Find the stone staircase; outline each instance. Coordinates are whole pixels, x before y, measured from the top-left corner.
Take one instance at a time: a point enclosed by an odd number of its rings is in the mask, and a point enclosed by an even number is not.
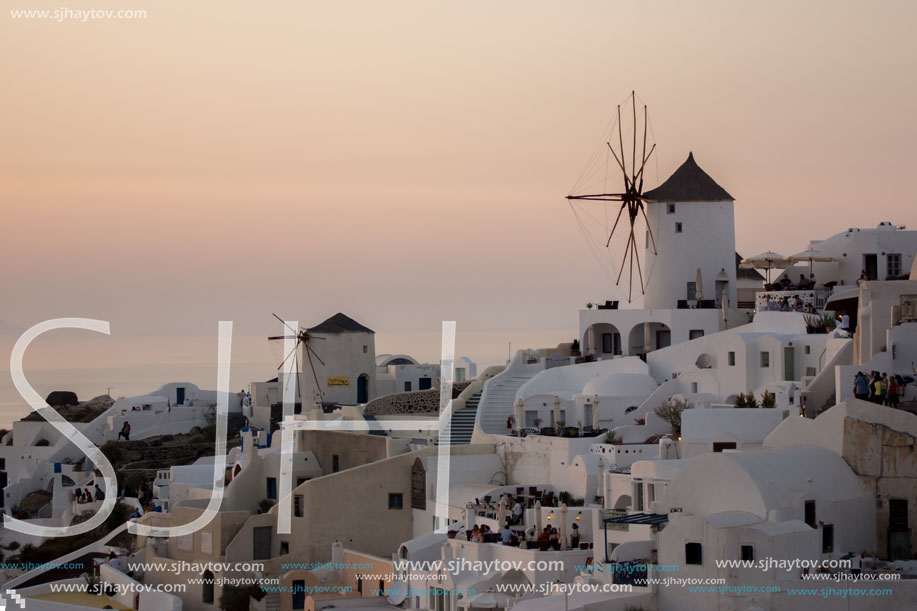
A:
[[[481,396],[480,391],[470,396],[467,400],[463,409],[453,412],[451,420],[436,442],[436,445],[468,445],[471,440],[473,432],[475,420]]]
[[[282,606],[281,601],[281,597],[280,593],[273,592],[266,594],[264,602],[264,607],[265,611],[280,611]]]
[[[375,415],[369,414],[364,414],[364,420],[368,423],[370,427],[374,427],[372,423],[377,421]],[[387,436],[386,431],[377,429],[371,428],[369,434],[373,435],[382,436]]]
[[[512,372],[501,374],[491,379],[486,386],[486,394],[480,407],[479,425],[483,433],[492,434],[508,434],[507,419],[514,414],[514,403],[517,390],[540,371],[533,369],[524,371]]]

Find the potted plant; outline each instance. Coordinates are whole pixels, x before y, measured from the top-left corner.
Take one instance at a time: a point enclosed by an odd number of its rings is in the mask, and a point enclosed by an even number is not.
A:
[[[609,431],[605,433],[605,438],[604,442],[607,444],[614,445],[621,443],[621,438],[613,431]]]
[[[591,302],[587,302],[586,307],[586,308],[591,310],[592,309],[594,304]]]
[[[775,395],[766,390],[765,390],[761,397],[760,407],[765,408],[775,408],[776,402]]]

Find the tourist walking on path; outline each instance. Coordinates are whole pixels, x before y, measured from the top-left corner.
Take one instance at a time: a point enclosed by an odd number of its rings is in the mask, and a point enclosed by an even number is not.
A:
[[[125,421],[120,432],[119,432],[118,437],[119,441],[123,436],[124,440],[129,441],[130,434],[131,428],[129,422]]]
[[[898,396],[899,386],[897,376],[893,375],[889,377],[887,396],[887,405],[892,408],[898,408],[899,404],[899,400]]]
[[[869,383],[866,377],[862,371],[861,371],[856,374],[854,384],[854,392],[855,398],[865,401],[869,399]]]
[[[873,396],[873,401],[877,404],[882,405],[885,394],[885,386],[880,375],[876,372],[873,384],[874,389]]]

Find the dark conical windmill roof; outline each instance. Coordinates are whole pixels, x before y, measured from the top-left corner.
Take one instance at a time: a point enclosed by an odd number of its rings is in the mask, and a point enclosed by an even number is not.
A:
[[[705,172],[698,166],[693,157],[693,153],[689,153],[687,160],[663,183],[656,188],[645,193],[645,197],[653,201],[674,202],[701,202],[734,201],[733,197]]]
[[[374,333],[374,331],[366,327],[347,316],[342,313],[337,313],[316,326],[306,330],[310,333],[328,333],[332,334],[354,332]]]

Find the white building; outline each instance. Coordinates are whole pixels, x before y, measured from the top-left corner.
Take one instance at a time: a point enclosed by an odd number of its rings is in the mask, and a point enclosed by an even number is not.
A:
[[[377,395],[374,332],[340,312],[306,331],[313,337],[307,344],[303,342],[299,362],[301,383],[300,392],[304,401],[311,402],[318,400],[327,404],[354,405],[366,403]],[[309,347],[314,354],[309,354]]]
[[[823,240],[814,240],[810,242],[809,247],[836,260],[829,262],[816,262],[812,263],[813,271],[819,284],[835,281],[838,285],[853,286],[864,270],[870,280],[889,280],[906,278],[917,253],[917,231],[904,229],[889,222],[881,222],[874,228],[851,228]],[[808,275],[808,264],[805,264],[804,272]],[[791,275],[789,279],[796,281],[795,276]]]
[[[702,280],[702,293],[705,300],[715,300],[718,305],[724,290],[732,307],[736,304],[735,230],[734,225],[734,198],[696,164],[692,152],[683,164],[660,186],[644,194],[651,201],[646,204],[646,215],[655,245],[648,232],[645,239],[647,282],[644,309],[666,309],[675,307],[678,300],[695,301],[697,289],[696,280],[699,269]]]

